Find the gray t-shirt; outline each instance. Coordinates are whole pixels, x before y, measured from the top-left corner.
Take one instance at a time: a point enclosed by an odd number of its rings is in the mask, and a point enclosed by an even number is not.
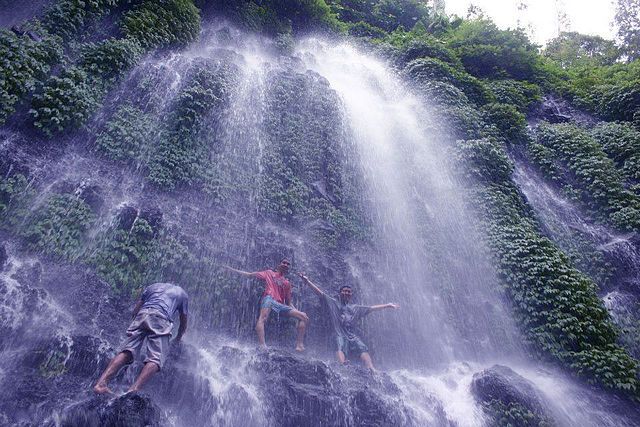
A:
[[[170,283],[155,283],[146,287],[141,295],[142,305],[141,309],[153,309],[158,311],[171,322],[177,310],[182,314],[188,314],[188,295],[181,287]]]
[[[336,334],[349,340],[356,338],[356,327],[358,321],[371,312],[371,308],[367,306],[352,304],[345,304],[334,298],[326,294],[323,294],[323,299],[328,308],[332,324]]]

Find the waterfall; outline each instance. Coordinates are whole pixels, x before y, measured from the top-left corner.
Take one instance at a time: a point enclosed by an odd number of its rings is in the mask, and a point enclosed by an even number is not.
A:
[[[621,329],[621,343],[637,358],[640,354],[640,349],[636,335],[636,331],[640,321],[640,314],[638,307],[637,289],[640,282],[640,250],[635,233],[621,233],[591,219],[572,202],[543,180],[535,171],[518,160],[515,170],[514,179],[534,209],[539,220],[551,238],[564,250],[573,257],[577,265],[585,274],[590,275],[599,286],[599,293],[614,322]]]
[[[166,424],[178,427],[197,425],[249,426],[282,425],[429,425],[484,426],[491,422],[471,389],[477,375],[496,364],[507,365],[531,389],[545,412],[561,426],[632,426],[636,412],[625,415],[626,406],[529,357],[507,303],[499,291],[496,273],[449,161],[445,138],[433,130],[439,118],[433,106],[425,105],[386,63],[347,43],[312,38],[286,48],[220,24],[212,24],[197,42],[181,51],[146,56],[112,91],[86,128],[48,143],[61,145],[48,158],[32,148],[29,134],[3,129],[2,152],[26,158],[39,190],[14,229],[2,234],[11,255],[7,268],[0,264],[0,310],[9,340],[1,340],[0,360],[31,370],[25,389],[46,385],[50,398],[21,406],[21,383],[0,400],[0,423],[24,421],[52,425],[91,411],[94,400],[86,393],[124,335],[134,281],[161,280],[165,274],[186,278],[181,283],[190,294],[190,324],[183,347],[174,347],[166,367],[147,386],[148,393],[160,407]],[[223,263],[251,271],[268,268],[282,255],[291,256],[295,270],[307,272],[329,294],[344,282],[353,285],[359,304],[400,303],[401,309],[369,314],[363,332],[380,373],[366,373],[358,366],[337,366],[325,306],[294,276],[294,304],[311,316],[306,355],[291,354],[293,326],[273,314],[266,330],[270,351],[256,351],[253,332],[261,284],[222,272]],[[20,245],[23,229],[58,192],[89,204],[93,214],[77,246],[62,254],[43,251],[29,259],[32,247]],[[113,381],[119,391],[133,380],[141,365],[139,360]],[[29,322],[49,322],[47,330],[35,330],[21,348],[16,343]],[[0,387],[24,379],[2,365]],[[18,272],[31,263],[46,272],[43,281]],[[124,123],[136,129],[119,140],[108,133]],[[22,291],[37,295],[38,308],[25,307]],[[143,221],[150,229],[137,241],[133,231]],[[159,251],[147,259],[141,249]],[[176,116],[182,106],[188,123]],[[117,270],[128,280],[107,273]],[[178,151],[188,145],[193,152]]]
[[[460,359],[502,358],[518,353],[519,336],[495,289],[496,278],[473,228],[471,216],[463,206],[462,193],[448,169],[445,148],[440,142],[441,136],[429,131],[429,122],[436,120],[387,67],[382,62],[362,54],[347,44],[333,46],[313,39],[301,44],[299,51],[307,66],[329,80],[330,86],[340,94],[348,120],[348,129],[357,148],[361,168],[367,187],[364,197],[373,218],[375,251],[366,268],[352,264],[368,303],[399,301],[403,307],[400,313],[384,313],[371,320],[381,348],[402,349],[399,356],[395,350],[393,358],[420,366]]]

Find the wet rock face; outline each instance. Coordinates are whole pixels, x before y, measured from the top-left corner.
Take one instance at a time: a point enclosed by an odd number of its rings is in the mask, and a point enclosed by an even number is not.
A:
[[[290,426],[304,425],[313,419],[316,425],[364,425],[368,426],[413,424],[411,412],[399,398],[400,392],[386,374],[380,373],[372,374],[365,370],[355,366],[344,367],[340,376],[324,362],[292,354],[278,350],[270,350],[256,356],[249,364],[249,369],[255,372],[273,421],[275,425]]]
[[[493,420],[496,425],[537,425],[546,422],[550,419],[545,412],[545,407],[539,393],[533,384],[506,366],[494,365],[494,366],[478,373],[474,374],[471,386],[473,395]]]
[[[3,271],[5,265],[8,259],[8,257],[6,249],[4,243],[0,243],[0,272]]]
[[[120,427],[151,427],[165,425],[160,408],[145,394],[137,393],[129,393],[112,400],[103,396],[97,396],[71,406],[61,415],[59,423],[54,424],[63,427],[107,426]]]

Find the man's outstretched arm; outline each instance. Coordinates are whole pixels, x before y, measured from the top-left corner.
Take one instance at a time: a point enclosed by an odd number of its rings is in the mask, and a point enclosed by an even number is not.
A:
[[[178,332],[175,339],[175,342],[180,342],[182,338],[182,337],[186,331],[187,327],[187,321],[188,319],[187,314],[181,313],[180,316],[180,324],[178,330]]]
[[[315,293],[320,296],[324,295],[324,293],[319,287],[309,280],[307,276],[303,273],[298,273],[298,275]]]
[[[251,277],[257,277],[259,272],[249,272],[241,270],[236,269],[226,265],[223,266],[223,267],[228,270],[239,274]]]
[[[388,308],[399,309],[400,307],[398,304],[394,303],[386,303],[388,304],[383,304],[371,306],[370,309],[372,311],[377,311],[382,310]]]

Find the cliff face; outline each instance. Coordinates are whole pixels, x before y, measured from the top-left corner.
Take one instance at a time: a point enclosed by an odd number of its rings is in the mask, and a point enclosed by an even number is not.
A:
[[[598,121],[623,104],[635,109],[632,89],[596,107],[582,88],[570,92],[519,32],[500,31],[487,21],[441,22],[419,3],[406,2],[404,9],[365,11],[320,1],[301,4],[209,3],[162,1],[53,2],[20,15],[20,25],[1,30],[0,141],[0,337],[1,380],[0,422],[65,425],[133,423],[168,425],[301,425],[481,425],[485,423],[536,423],[633,425],[636,408],[624,400],[637,394],[638,259],[640,135],[629,113],[619,122]],[[303,358],[278,349],[259,354],[245,346],[253,341],[261,284],[225,273],[223,264],[254,271],[273,267],[284,255],[331,294],[342,283],[352,284],[359,304],[399,302],[402,310],[371,314],[360,327],[377,364],[390,372],[376,375],[332,365],[335,350],[325,306],[292,273],[294,304],[312,318],[306,341],[311,354]],[[124,396],[113,401],[94,398],[86,392],[120,345],[135,296],[144,285],[157,281],[175,281],[188,291],[191,302],[189,344],[173,350],[170,365],[148,386],[148,396]],[[294,325],[272,314],[267,327],[267,342],[280,349],[292,347]],[[557,380],[530,368],[550,362],[602,388],[593,393],[557,372]],[[414,15],[433,25],[407,32],[396,27]],[[123,388],[140,368],[136,363],[114,381]],[[549,384],[566,393],[563,406],[554,400]],[[591,421],[563,415],[566,411],[591,413]],[[498,367],[479,373],[497,361],[516,370]],[[322,37],[303,37],[310,30],[325,32]],[[500,60],[479,53],[486,47]],[[492,37],[477,39],[481,29]]]

